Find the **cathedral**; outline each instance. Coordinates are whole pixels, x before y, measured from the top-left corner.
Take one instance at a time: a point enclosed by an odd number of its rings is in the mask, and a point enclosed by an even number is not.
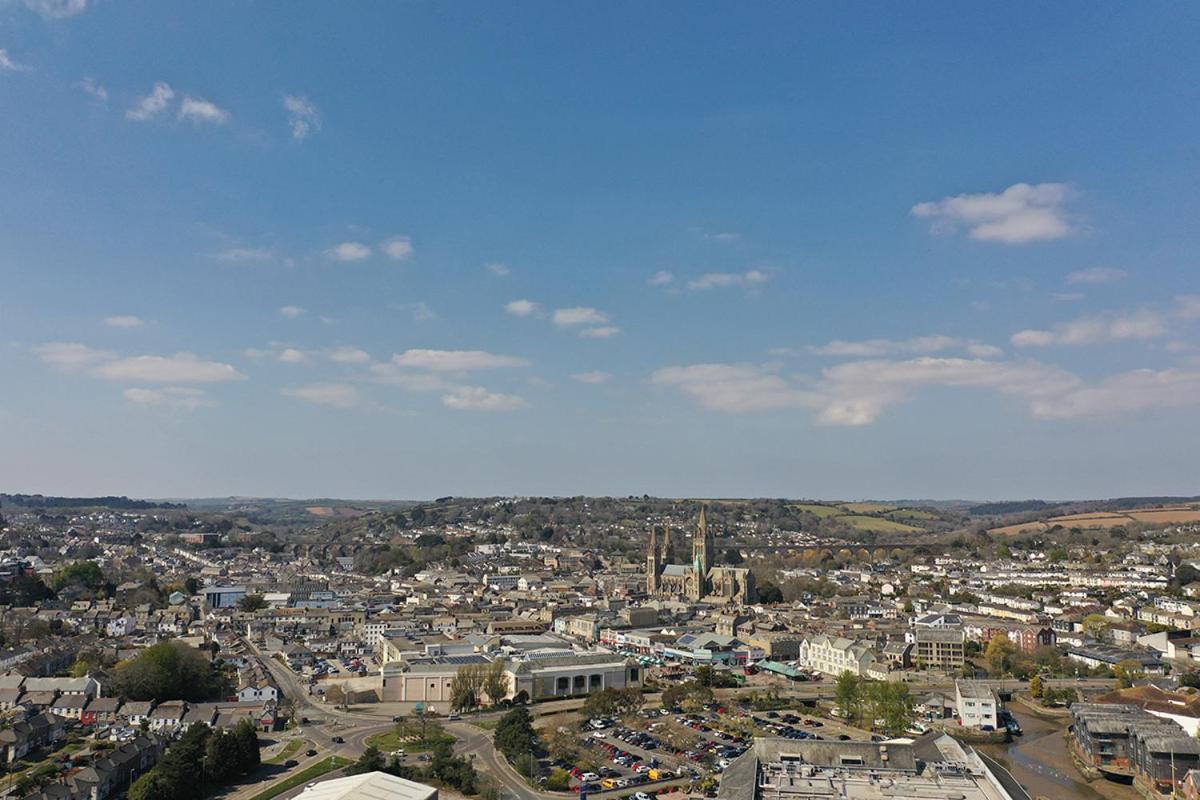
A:
[[[696,533],[693,538],[693,563],[683,565],[665,563],[671,554],[670,528],[663,527],[660,537],[657,527],[651,531],[647,555],[647,591],[650,596],[663,598],[683,597],[693,601],[752,603],[757,599],[753,573],[748,569],[714,565],[715,547],[713,535],[708,526],[705,507],[701,506]]]

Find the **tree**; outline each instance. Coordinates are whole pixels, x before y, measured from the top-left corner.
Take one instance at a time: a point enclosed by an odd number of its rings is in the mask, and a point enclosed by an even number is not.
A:
[[[1132,687],[1137,681],[1145,676],[1140,663],[1131,659],[1127,659],[1122,661],[1115,666],[1113,671],[1116,679],[1116,690],[1124,689]]]
[[[541,742],[550,758],[555,760],[572,762],[576,761],[579,754],[579,741],[577,733],[563,727],[555,727],[542,732]]]
[[[1040,675],[1034,675],[1030,680],[1030,692],[1032,697],[1041,699],[1043,695],[1043,682]]]
[[[581,709],[581,713],[588,717],[597,718],[616,716],[621,716],[636,712],[645,703],[641,691],[633,687],[622,689],[608,687],[589,695]]]
[[[259,594],[248,594],[241,598],[238,605],[240,610],[244,612],[254,612],[268,607],[268,604],[263,595]]]
[[[507,696],[509,687],[505,672],[506,664],[503,659],[496,659],[487,666],[483,679],[483,691],[491,701],[494,706]]]
[[[846,669],[837,678],[835,684],[835,709],[842,718],[848,720],[857,720],[861,717],[862,707],[862,681],[858,676]]]
[[[778,586],[769,581],[763,581],[757,585],[757,590],[758,600],[765,604],[774,604],[784,602],[783,592]]]
[[[507,712],[499,721],[494,733],[494,742],[496,749],[503,753],[510,762],[520,771],[536,751],[538,743],[528,710],[523,707],[519,707]]]
[[[451,683],[450,690],[450,700],[452,709],[460,711],[473,709],[480,704],[480,697],[485,681],[485,665],[477,664],[470,664],[462,667],[457,671]]]
[[[261,763],[258,737],[257,732],[252,722],[243,718],[238,724],[233,732],[236,737],[239,755],[239,764],[243,773],[257,768]]]
[[[234,775],[242,771],[242,755],[237,734],[226,731],[220,731],[210,736],[206,742],[204,764],[204,774],[207,779],[218,784],[224,782]]]
[[[745,561],[739,549],[735,548],[729,548],[725,550],[723,560],[725,564],[735,566],[740,565]]]
[[[1011,669],[1016,648],[1015,644],[1005,635],[996,635],[989,641],[984,653],[984,658],[988,665],[989,674],[997,677],[1005,674]]]
[[[1085,617],[1081,623],[1081,627],[1084,633],[1094,638],[1100,639],[1105,635],[1110,625],[1110,621],[1104,614],[1090,614]]]
[[[170,640],[153,646],[141,652],[135,659],[117,664],[112,677],[114,693],[130,700],[154,700],[159,701],[183,699],[192,702],[201,702],[224,694],[224,680],[200,651],[176,640]]]
[[[373,745],[369,745],[364,751],[357,762],[349,766],[345,770],[347,774],[360,774],[370,772],[381,771],[384,766],[384,760],[378,748]]]

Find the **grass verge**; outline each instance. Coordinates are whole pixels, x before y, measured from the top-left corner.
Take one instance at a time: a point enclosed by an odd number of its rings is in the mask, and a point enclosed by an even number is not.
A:
[[[253,796],[250,800],[269,800],[295,787],[306,783],[325,774],[353,763],[349,760],[338,756],[324,759],[313,765]]]

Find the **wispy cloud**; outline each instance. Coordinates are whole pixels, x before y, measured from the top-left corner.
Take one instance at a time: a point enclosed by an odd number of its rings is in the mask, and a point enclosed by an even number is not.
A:
[[[13,72],[30,71],[31,67],[17,62],[11,57],[6,49],[0,48],[0,72]]]
[[[1129,275],[1126,271],[1112,267],[1102,266],[1072,272],[1067,275],[1067,283],[1074,285],[1097,285],[1115,282],[1124,279]]]
[[[735,232],[716,232],[703,234],[705,239],[714,241],[727,242],[736,241],[740,238],[740,234]]]
[[[588,371],[571,374],[571,378],[576,381],[581,383],[593,385],[607,383],[612,377],[610,373],[596,370],[598,371]]]
[[[786,378],[769,366],[750,364],[703,364],[659,369],[650,377],[653,384],[675,388],[705,408],[726,413],[745,413],[787,410],[807,410],[815,413],[817,423],[834,426],[862,426],[874,423],[887,409],[908,401],[922,388],[955,388],[993,391],[1021,401],[1035,419],[1069,419],[1112,415],[1161,408],[1179,408],[1200,405],[1200,373],[1177,369],[1135,370],[1110,376],[1091,384],[1061,368],[1033,361],[1016,362],[953,358],[924,357],[903,361],[863,361],[846,363],[824,370],[818,380],[798,382]]]
[[[510,412],[525,408],[529,405],[521,396],[492,392],[482,387],[472,386],[463,386],[444,394],[441,398],[443,405],[449,408],[460,410],[490,412]]]
[[[527,299],[518,299],[508,302],[505,306],[505,312],[510,315],[520,317],[527,317],[533,315],[538,312],[540,308],[539,304]]]
[[[325,251],[326,257],[332,260],[342,262],[355,262],[365,260],[373,254],[370,247],[360,242],[348,241],[337,244]]]
[[[120,329],[130,329],[140,327],[145,323],[140,317],[133,315],[118,315],[108,317],[104,319],[104,324],[109,327]]]
[[[358,391],[353,385],[342,383],[316,383],[305,386],[281,389],[281,393],[286,396],[316,405],[340,409],[348,409],[358,406],[360,402],[360,396]]]
[[[293,305],[285,305],[278,310],[279,315],[289,319],[295,319],[300,317],[307,313],[307,309]]]
[[[497,262],[486,264],[485,269],[494,276],[499,277],[508,277],[511,273],[511,269],[506,264]]]
[[[132,387],[124,390],[121,395],[129,402],[137,406],[192,411],[202,408],[212,407],[217,404],[203,391],[188,387],[168,386],[156,389],[141,387]]]
[[[80,89],[100,102],[107,102],[108,98],[108,93],[105,87],[97,82],[95,79],[89,76],[85,76],[75,85]]]
[[[468,351],[458,350],[410,349],[401,354],[394,355],[391,362],[397,366],[437,372],[463,372],[472,370],[527,367],[529,363],[527,359],[475,350]]]
[[[348,346],[343,346],[331,349],[328,353],[329,359],[337,363],[346,364],[363,364],[370,363],[372,357],[366,351],[356,347]]]
[[[275,260],[275,254],[273,250],[266,248],[242,247],[231,247],[213,254],[214,259],[228,263],[265,263]]]
[[[964,194],[916,204],[910,209],[913,216],[932,221],[935,233],[949,232],[964,226],[972,239],[1013,245],[1064,238],[1075,233],[1066,205],[1075,193],[1068,185],[1061,183],[1026,184],[1018,183],[999,193]]]
[[[1148,309],[1135,312],[1115,315],[1083,317],[1056,325],[1051,329],[1028,329],[1017,332],[1010,338],[1014,346],[1021,347],[1076,346],[1125,341],[1142,341],[1161,337],[1167,333],[1167,322],[1162,314]]]
[[[581,329],[578,335],[583,338],[606,339],[614,337],[621,333],[621,328],[614,326],[600,326]]]
[[[303,140],[321,129],[321,118],[318,108],[305,95],[291,95],[283,96],[283,106],[287,114],[289,127],[293,138],[297,140]]]
[[[583,325],[600,325],[608,322],[609,318],[607,314],[591,307],[572,307],[557,309],[553,312],[552,317],[554,324],[563,327]]]
[[[191,96],[184,96],[179,109],[178,116],[181,120],[189,121],[195,124],[215,124],[220,125],[226,123],[231,117],[230,112],[221,108],[214,103],[208,100]]]
[[[405,260],[413,255],[414,249],[410,237],[406,236],[395,236],[386,241],[382,245],[382,250],[390,259],[398,261]]]
[[[180,352],[170,356],[142,355],[122,357],[112,351],[95,349],[79,343],[52,342],[34,347],[34,353],[44,362],[63,371],[82,371],[94,377],[117,382],[134,383],[208,383],[246,379],[244,375],[228,364],[202,358],[190,352]]]
[[[88,4],[88,0],[24,0],[24,5],[48,20],[54,20],[63,19],[79,15],[86,11]]]
[[[694,290],[708,290],[716,288],[745,287],[754,287],[766,283],[770,278],[765,272],[758,270],[751,270],[743,273],[727,273],[715,272],[705,274],[688,282],[688,288]]]
[[[155,83],[150,93],[140,98],[134,106],[125,112],[126,119],[137,121],[148,121],[157,117],[166,109],[171,100],[175,97],[175,93],[171,86],[165,82],[160,81]]]
[[[647,284],[651,286],[665,286],[671,284],[674,280],[674,276],[670,271],[661,270],[654,273],[651,277],[647,279]]]

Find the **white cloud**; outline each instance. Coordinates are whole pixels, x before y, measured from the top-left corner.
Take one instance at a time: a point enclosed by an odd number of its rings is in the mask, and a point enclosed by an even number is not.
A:
[[[69,18],[83,13],[87,8],[88,0],[24,0],[25,6],[39,14],[45,19],[52,20]]]
[[[731,413],[739,413],[807,407],[815,402],[812,393],[799,390],[768,368],[752,364],[730,364],[710,363],[685,366],[676,366],[659,369],[652,374],[651,381],[657,385],[675,387],[707,409]]]
[[[369,258],[372,252],[370,247],[360,242],[349,241],[340,243],[326,250],[324,255],[333,260],[343,262],[355,262]]]
[[[142,326],[145,322],[140,318],[133,315],[119,315],[117,316],[111,316],[104,319],[104,324],[109,327],[121,329],[129,329]]]
[[[371,359],[370,355],[366,351],[359,348],[346,346],[331,349],[328,353],[328,357],[334,362],[344,364],[362,364],[369,363]]]
[[[716,288],[743,287],[750,287],[760,285],[766,282],[770,278],[767,274],[759,270],[751,270],[744,273],[708,273],[688,282],[688,288],[695,290],[706,290]]]
[[[29,66],[21,64],[13,60],[6,49],[0,48],[0,72],[10,72],[29,71],[32,69]]]
[[[499,277],[508,277],[511,273],[511,269],[506,264],[497,262],[486,264],[485,267],[492,275]]]
[[[539,304],[527,299],[517,299],[506,304],[504,308],[506,313],[518,317],[527,317],[539,312]]]
[[[168,386],[158,389],[151,389],[143,387],[132,387],[124,390],[121,395],[129,402],[139,406],[165,408],[190,411],[217,405],[203,391],[186,387]]]
[[[1058,396],[1037,399],[1031,404],[1034,416],[1045,419],[1067,419],[1080,417],[1105,416],[1163,408],[1179,408],[1195,406],[1200,402],[1200,372],[1169,369],[1159,371],[1140,369],[1111,376],[1092,386],[1082,386]]]
[[[44,362],[56,368],[71,371],[85,371],[93,377],[127,383],[201,383],[240,380],[246,377],[230,365],[201,358],[192,353],[182,352],[169,356],[142,355],[122,357],[112,351],[95,349],[79,343],[52,342],[33,348],[35,354]]]
[[[1016,347],[1045,347],[1054,345],[1075,346],[1124,341],[1143,341],[1164,336],[1167,332],[1166,320],[1159,314],[1149,309],[1120,315],[1084,317],[1055,325],[1052,330],[1030,329],[1019,331],[1010,338]]]
[[[230,118],[230,112],[205,99],[189,96],[185,96],[182,100],[178,114],[179,119],[187,120],[195,124],[207,123],[220,125],[226,123]]]
[[[1085,299],[1085,295],[1080,292],[1058,292],[1050,294],[1053,302],[1077,302]]]
[[[417,322],[424,322],[433,320],[438,317],[437,313],[429,306],[424,302],[410,303],[407,307],[411,312],[413,320]]]
[[[97,82],[95,79],[89,76],[85,76],[76,84],[80,89],[94,98],[102,102],[107,102],[108,98],[108,93],[105,87]]]
[[[125,115],[127,119],[137,121],[148,121],[158,116],[175,96],[174,90],[165,82],[160,81],[155,83],[150,93],[140,98],[135,106],[127,111]]]
[[[653,286],[663,286],[671,284],[674,280],[674,276],[670,271],[661,270],[656,272],[647,280],[647,284]]]
[[[1121,280],[1127,277],[1128,273],[1118,268],[1101,266],[1072,272],[1067,275],[1067,283],[1073,285],[1095,285],[1109,283]]]
[[[813,409],[818,423],[834,426],[862,426],[874,423],[885,410],[909,400],[919,389],[933,387],[986,389],[1021,401],[1033,417],[1041,419],[1069,419],[1200,405],[1200,373],[1181,370],[1137,370],[1107,377],[1091,385],[1070,372],[1035,361],[996,361],[954,358],[923,357],[904,361],[864,361],[847,363],[826,369],[816,383],[799,385],[780,376],[769,367],[751,364],[704,364],[660,369],[651,376],[652,383],[675,387],[707,409],[731,413],[741,413],[793,409]]]
[[[283,106],[287,113],[289,126],[294,139],[303,140],[316,131],[320,130],[321,124],[321,117],[318,109],[305,95],[283,95]]]
[[[117,358],[117,354],[111,351],[95,349],[80,343],[56,342],[51,342],[33,347],[33,352],[45,363],[58,369],[72,371],[83,369],[107,361]]]
[[[809,347],[810,352],[818,355],[848,357],[871,357],[902,353],[923,353],[934,352],[963,346],[962,340],[947,336],[936,335],[899,340],[893,340],[880,338],[856,341],[834,340],[824,345]]]
[[[1005,352],[1002,348],[983,343],[974,342],[967,345],[966,351],[974,357],[987,359],[1004,357]]]
[[[282,363],[297,365],[306,365],[311,363],[311,360],[307,353],[297,348],[288,347],[281,350],[276,359]]]
[[[962,226],[967,228],[972,239],[1009,244],[1018,244],[1063,238],[1075,232],[1065,205],[1075,194],[1068,185],[1060,183],[1045,183],[1034,185],[1018,183],[999,193],[964,194],[914,205],[910,211],[915,217],[932,220],[935,232],[952,231]]]
[[[607,339],[621,334],[621,328],[614,326],[600,326],[587,328],[580,330],[579,336],[585,338]]]
[[[286,396],[305,401],[316,405],[342,409],[347,409],[357,406],[360,401],[359,393],[355,387],[349,384],[333,383],[318,383],[300,387],[284,389],[280,391]]]
[[[408,259],[414,252],[410,237],[404,236],[397,236],[385,241],[382,245],[382,251],[390,258],[398,261]]]
[[[394,355],[391,362],[397,366],[439,372],[461,372],[471,370],[524,367],[530,365],[527,360],[515,357],[495,354],[483,351],[455,351],[424,349],[410,349],[401,354]]]
[[[289,319],[295,319],[300,317],[307,313],[307,310],[301,307],[290,305],[282,306],[278,311],[279,315]]]
[[[726,242],[735,241],[740,239],[740,234],[735,232],[717,232],[715,233],[706,233],[703,238],[710,240]]]
[[[229,364],[203,359],[191,353],[182,352],[169,356],[141,355],[120,358],[103,363],[90,371],[94,376],[112,381],[136,383],[202,383],[240,380],[246,377]]]
[[[556,309],[552,315],[553,322],[559,326],[566,327],[580,325],[601,325],[609,321],[608,315],[594,308],[586,307],[573,307],[569,308]]]
[[[406,368],[402,368],[391,362],[371,363],[369,369],[372,375],[372,380],[379,383],[397,386],[407,391],[416,392],[448,391],[459,387],[455,384],[445,379],[442,375],[426,372],[414,372]]]
[[[1200,318],[1200,295],[1181,295],[1175,297],[1176,308],[1175,312],[1177,316],[1187,319]]]
[[[588,384],[601,384],[605,383],[611,379],[611,374],[603,371],[587,371],[578,373],[571,374],[572,379],[578,382]]]
[[[272,250],[264,248],[234,247],[219,252],[213,255],[216,260],[229,263],[263,263],[273,261],[276,256]]]
[[[527,407],[528,403],[522,398],[516,395],[498,393],[492,392],[482,387],[464,386],[455,389],[442,396],[441,401],[446,407],[458,410],[464,410],[494,412],[506,412],[518,410]]]

